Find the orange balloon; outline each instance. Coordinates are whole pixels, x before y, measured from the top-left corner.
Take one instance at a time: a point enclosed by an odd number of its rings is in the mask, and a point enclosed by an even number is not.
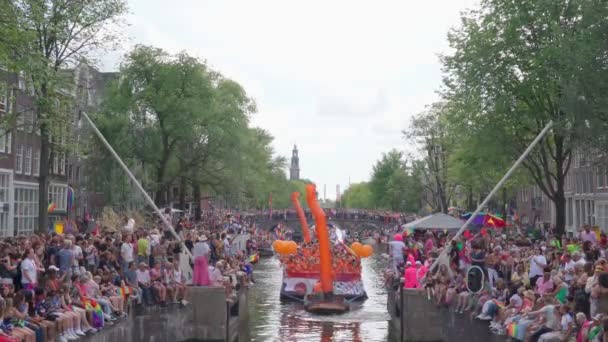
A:
[[[296,254],[297,252],[297,243],[293,241],[285,241],[285,249],[284,247],[285,254]]]
[[[365,257],[364,258],[371,256],[373,253],[373,247],[370,245],[363,245],[361,249],[361,257]]]
[[[279,253],[280,247],[282,241],[280,240],[275,240],[272,245],[273,248],[275,252]]]
[[[287,242],[288,241],[279,240],[274,241],[276,242],[275,251],[280,254],[286,254]]]
[[[356,253],[354,254],[360,255],[360,251],[363,246],[362,244],[358,242],[355,242],[351,244],[351,249]]]

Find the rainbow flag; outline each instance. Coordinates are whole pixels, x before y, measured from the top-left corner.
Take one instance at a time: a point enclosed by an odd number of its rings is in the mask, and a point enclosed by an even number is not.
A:
[[[132,293],[132,289],[130,287],[126,286],[123,286],[117,289],[119,295],[126,299],[128,295],[129,296]]]
[[[515,338],[517,337],[518,329],[517,323],[513,322],[511,322],[508,326],[506,330],[507,330],[507,335],[510,337]]]
[[[255,254],[254,254],[250,256],[249,257],[249,262],[253,264],[257,263],[259,259],[259,257],[257,253]]]
[[[504,309],[505,305],[505,303],[503,302],[501,302],[495,299],[493,299],[494,304],[498,306],[500,309]]]
[[[103,312],[100,305],[94,300],[89,298],[83,297],[81,301],[85,304],[85,309],[92,312],[92,323],[93,327],[98,328],[102,328],[104,325],[104,319]]]
[[[56,208],[57,207],[55,203],[50,203],[47,208],[47,212],[50,213],[52,213]]]

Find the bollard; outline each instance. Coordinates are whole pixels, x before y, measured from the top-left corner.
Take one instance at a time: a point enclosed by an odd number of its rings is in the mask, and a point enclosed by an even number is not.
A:
[[[399,342],[403,342],[404,340],[404,320],[405,322],[404,315],[404,294],[403,290],[404,286],[404,278],[400,276],[399,288],[400,286],[400,334],[400,338]]]

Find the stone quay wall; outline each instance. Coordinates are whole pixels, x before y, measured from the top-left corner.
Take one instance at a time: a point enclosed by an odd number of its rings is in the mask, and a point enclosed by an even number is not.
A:
[[[493,334],[490,330],[487,321],[480,321],[470,317],[470,313],[460,314],[454,313],[453,308],[438,308],[433,302],[428,300],[425,291],[403,289],[403,315],[401,315],[401,302],[399,298],[400,291],[389,291],[387,305],[391,318],[389,325],[393,341],[406,342],[449,342],[453,341],[482,342],[504,342],[509,341],[507,337]]]
[[[113,326],[108,326],[98,333],[84,338],[85,342],[119,342],[211,341],[225,341],[240,342],[249,341],[248,323],[248,300],[247,289],[239,290],[238,301],[232,306],[227,305],[224,289],[212,287],[190,287],[190,304],[185,307],[170,306],[165,308],[155,307],[138,307],[131,310],[129,317]]]

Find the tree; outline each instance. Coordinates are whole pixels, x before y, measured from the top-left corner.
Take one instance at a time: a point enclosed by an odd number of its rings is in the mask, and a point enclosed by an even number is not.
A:
[[[446,103],[436,103],[430,106],[428,110],[417,115],[413,119],[409,129],[403,131],[404,136],[418,145],[422,155],[421,163],[417,164],[419,173],[423,176],[422,183],[432,199],[429,204],[434,208],[438,208],[442,212],[447,213],[450,202],[455,189],[455,185],[448,176],[449,162],[449,156],[455,145],[455,140],[449,129],[448,123],[445,119],[445,114],[448,109]]]
[[[341,199],[344,207],[348,208],[363,209],[375,208],[372,198],[372,195],[369,184],[368,182],[362,182],[360,183],[355,183],[350,185],[344,192]]]
[[[109,47],[113,43],[119,42],[116,26],[121,15],[126,14],[126,4],[124,0],[2,0],[0,16],[0,62],[14,72],[23,72],[34,98],[34,109],[40,136],[39,205],[39,232],[47,231],[48,213],[48,186],[49,164],[52,150],[49,136],[53,127],[66,126],[71,118],[55,104],[62,89],[69,89],[70,80],[65,73],[66,69],[73,68],[76,64],[87,60],[93,50]]]
[[[404,158],[403,153],[393,149],[387,153],[383,154],[381,159],[377,161],[373,168],[373,172],[372,177],[368,185],[371,196],[373,207],[379,207],[389,209],[396,211],[417,211],[419,200],[418,182],[411,174],[406,165]]]
[[[128,54],[121,68],[119,81],[115,83],[115,89],[111,90],[112,97],[108,99],[108,109],[116,115],[129,117],[134,130],[142,132],[141,139],[136,139],[134,145],[137,153],[133,156],[139,158],[142,164],[153,168],[155,197],[156,205],[164,204],[163,196],[169,184],[173,183],[181,172],[180,168],[187,168],[193,160],[199,160],[188,153],[189,158],[178,159],[181,153],[197,150],[200,144],[209,144],[208,126],[210,120],[220,121],[206,108],[210,107],[212,96],[212,80],[205,64],[183,53],[172,56],[160,49],[144,46],[138,46]],[[185,160],[187,165],[179,164]]]
[[[602,29],[605,33],[608,9],[603,2],[578,0],[543,1],[529,0],[519,1],[483,0],[479,9],[464,14],[461,27],[451,32],[448,38],[454,53],[443,58],[446,73],[444,94],[447,100],[459,110],[454,111],[451,121],[463,124],[472,136],[490,136],[485,141],[514,161],[551,119],[554,123],[554,128],[524,162],[524,167],[537,185],[555,205],[555,228],[558,235],[563,234],[565,227],[565,203],[564,186],[567,173],[570,168],[573,150],[582,140],[583,136],[590,134],[589,120],[594,120],[594,110],[582,111],[577,110],[585,101],[585,88],[578,87],[582,78],[602,70],[589,69],[589,65],[598,67],[597,54],[589,53],[591,43],[595,52],[605,51],[605,41],[596,41],[594,32]],[[605,80],[592,79],[604,84]]]

